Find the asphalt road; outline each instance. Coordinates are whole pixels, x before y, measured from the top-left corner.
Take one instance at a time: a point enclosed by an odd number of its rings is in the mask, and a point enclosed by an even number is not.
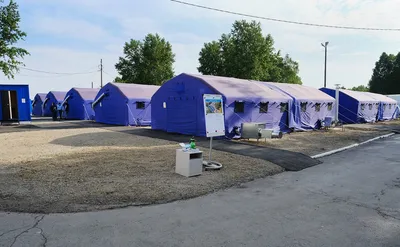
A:
[[[389,139],[376,142],[325,158],[323,164],[297,172],[287,172],[276,176],[246,184],[241,187],[219,192],[205,197],[163,205],[139,208],[130,208],[108,211],[72,214],[38,215],[0,213],[0,246],[151,246],[285,246],[333,246],[358,246],[362,247],[375,246],[400,246],[400,137],[396,136]]]

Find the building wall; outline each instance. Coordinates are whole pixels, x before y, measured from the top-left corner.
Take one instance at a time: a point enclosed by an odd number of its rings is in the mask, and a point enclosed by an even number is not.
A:
[[[30,107],[31,101],[30,103],[29,90],[29,86],[27,85],[0,85],[0,90],[11,91],[16,91],[17,96],[18,108],[18,117],[19,121],[31,121]],[[1,95],[0,96],[0,120],[4,120],[2,119],[3,113],[3,109]]]

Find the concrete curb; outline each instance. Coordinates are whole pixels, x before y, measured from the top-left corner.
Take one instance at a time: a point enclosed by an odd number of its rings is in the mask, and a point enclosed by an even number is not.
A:
[[[348,146],[333,150],[323,153],[312,156],[310,157],[314,159],[325,157],[339,152],[340,152],[356,147],[362,145],[381,139],[389,137],[395,135],[395,133],[392,133],[388,134],[376,137],[360,143],[353,144]]]

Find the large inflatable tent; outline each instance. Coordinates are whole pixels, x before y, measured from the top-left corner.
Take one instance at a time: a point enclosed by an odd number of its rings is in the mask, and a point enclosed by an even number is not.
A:
[[[281,92],[272,89],[260,82],[224,77],[201,75],[193,75],[183,73],[164,83],[156,93],[152,96],[152,129],[198,136],[206,136],[203,97],[204,94],[218,94],[223,95],[225,119],[225,130],[227,137],[233,134],[244,123],[250,122],[265,123],[267,129],[282,130],[286,130],[288,123],[288,113],[287,111],[290,97]]]
[[[35,116],[41,116],[43,115],[42,110],[42,106],[47,94],[45,93],[37,93],[34,98],[32,102],[32,115]]]
[[[66,112],[66,119],[87,120],[94,120],[94,116],[95,114],[93,109],[92,104],[96,96],[100,89],[92,88],[73,88],[68,91],[65,97],[63,104],[65,108]]]
[[[366,92],[369,96],[379,101],[379,106],[377,118],[378,121],[391,120],[395,118],[398,113],[397,106],[397,101],[391,98],[384,95],[378,94],[376,93]]]
[[[359,92],[350,90],[340,89],[339,92],[339,120],[343,123],[351,124],[358,123],[366,123],[375,122],[378,112],[380,101],[373,98],[365,92]],[[322,88],[320,90],[328,94],[333,97],[336,97],[336,89]]]
[[[29,85],[11,85],[7,84],[7,85],[2,84],[0,87],[0,123],[9,122],[20,122],[31,121],[30,106],[31,103],[29,93]]]
[[[159,86],[138,84],[116,83],[108,83],[99,91],[92,105],[95,113],[95,121],[97,122],[114,125],[147,126],[151,124],[151,98],[155,92],[159,89]]]
[[[43,116],[52,116],[51,107],[51,106],[53,103],[57,105],[58,103],[62,103],[65,97],[66,93],[67,92],[55,91],[50,91],[46,96],[46,97],[43,103],[42,108]]]
[[[334,107],[335,99],[327,94],[315,88],[296,84],[276,83],[266,82],[267,85],[273,89],[281,91],[291,97],[291,103],[289,107],[289,127],[298,130],[307,130],[319,128],[321,127],[321,122],[327,118],[333,119],[335,114]]]

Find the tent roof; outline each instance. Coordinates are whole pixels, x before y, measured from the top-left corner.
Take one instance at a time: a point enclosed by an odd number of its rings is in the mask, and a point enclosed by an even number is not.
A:
[[[318,89],[311,87],[297,84],[279,83],[269,82],[265,83],[271,87],[275,87],[281,90],[297,100],[310,100],[331,101],[335,101],[335,99],[327,94],[323,92]]]
[[[227,98],[245,98],[270,99],[283,100],[281,99],[289,100],[290,98],[286,95],[276,90],[274,90],[262,84],[261,82],[227,77],[214,76],[206,75],[201,75],[185,74],[187,75],[201,80],[217,91],[222,94]]]
[[[351,97],[361,102],[378,102],[380,101],[372,97],[368,93],[364,92],[355,91],[343,89],[340,89],[341,92],[346,94]]]
[[[160,87],[161,86],[150,85],[140,84],[120,83],[109,83],[112,85],[118,88],[121,92],[124,95],[129,99],[134,99],[138,98],[145,99],[151,99],[151,98],[154,94]]]
[[[74,90],[79,93],[80,96],[85,100],[94,100],[99,90],[100,89],[94,88],[73,88],[70,90]]]
[[[397,102],[397,101],[391,98],[384,95],[375,93],[367,92],[366,93],[366,94],[375,99],[380,101],[381,102],[392,104],[396,104]]]
[[[49,93],[53,94],[57,101],[63,101],[67,92],[57,91],[51,91],[47,94],[51,94]]]
[[[36,97],[37,95],[42,101],[46,98],[47,94],[45,93],[38,93],[34,96]]]

